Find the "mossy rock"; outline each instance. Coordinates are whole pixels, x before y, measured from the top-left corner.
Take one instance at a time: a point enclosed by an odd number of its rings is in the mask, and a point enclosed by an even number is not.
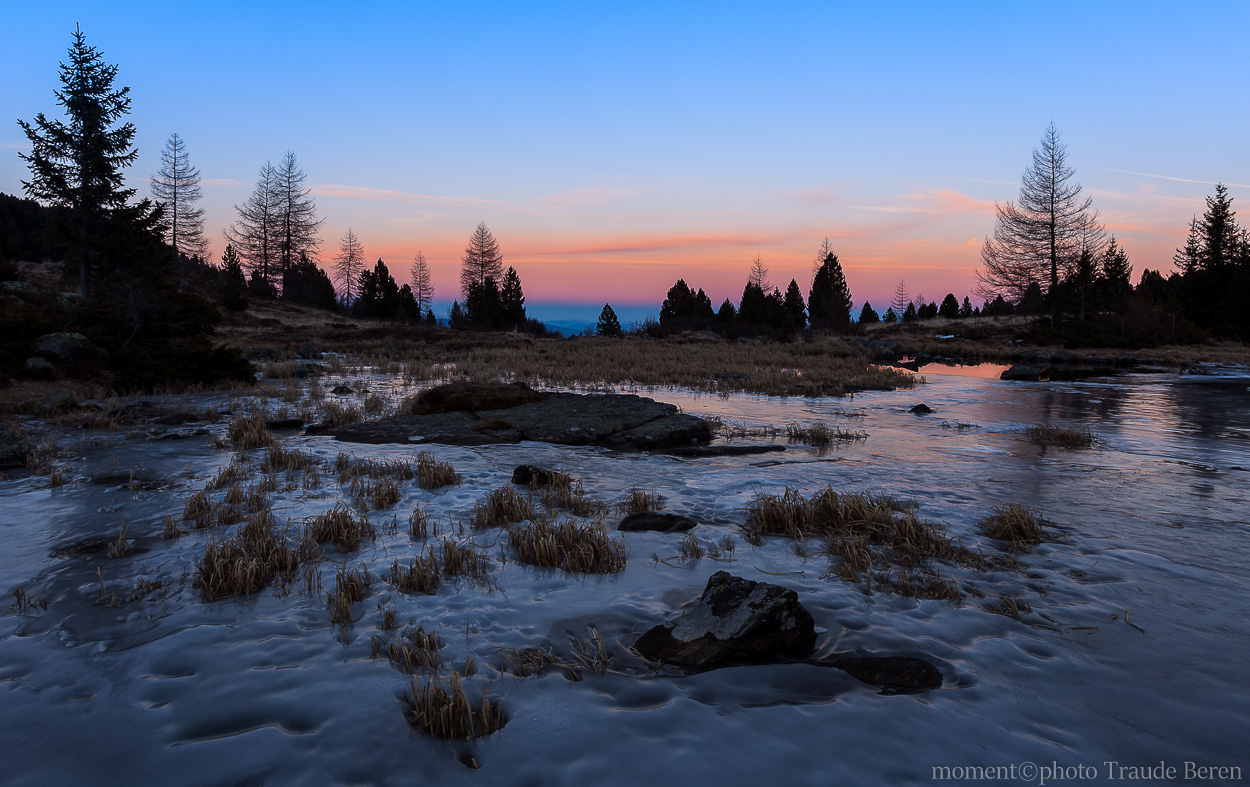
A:
[[[535,391],[523,383],[493,383],[457,382],[434,387],[421,392],[417,397],[411,409],[411,414],[432,414],[452,412],[473,412],[506,409],[545,399],[547,394]]]
[[[14,430],[0,426],[0,469],[9,469],[24,466],[27,456],[35,450],[35,446],[28,440]]]

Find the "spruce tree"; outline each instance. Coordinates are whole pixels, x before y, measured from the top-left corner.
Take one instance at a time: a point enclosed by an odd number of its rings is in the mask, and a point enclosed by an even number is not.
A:
[[[807,323],[806,305],[797,282],[793,278],[787,288],[784,299],[785,312],[790,316],[794,329],[800,331],[806,327]]]
[[[603,337],[618,337],[622,336],[622,330],[617,316],[612,308],[609,304],[605,304],[599,317],[596,329],[596,335]]]
[[[129,88],[112,89],[119,67],[104,63],[101,51],[87,45],[81,29],[76,29],[69,51],[69,63],[60,65],[61,90],[54,91],[56,102],[64,109],[68,122],[50,120],[39,112],[31,123],[17,121],[31,143],[31,154],[17,154],[28,164],[32,179],[21,182],[29,197],[67,209],[68,221],[65,228],[79,272],[79,291],[85,301],[89,297],[93,272],[106,273],[111,261],[105,256],[105,239],[121,228],[132,228],[148,234],[157,230],[165,212],[146,198],[134,205],[128,204],[136,190],[124,186],[124,169],[133,163],[139,152],[131,146],[136,130],[132,122],[118,124],[130,110]]]
[[[851,312],[852,304],[851,293],[837,255],[830,251],[814,277],[808,300],[808,314],[811,328],[845,332],[851,329]]]
[[[952,293],[948,293],[943,300],[938,309],[938,316],[950,319],[956,319],[959,315],[959,303]]]
[[[865,301],[858,319],[859,324],[864,325],[877,323],[881,320],[877,312],[873,308],[869,302]]]
[[[510,266],[504,275],[502,287],[499,294],[500,314],[504,328],[514,330],[523,327],[526,321],[525,299],[520,278],[515,268]]]

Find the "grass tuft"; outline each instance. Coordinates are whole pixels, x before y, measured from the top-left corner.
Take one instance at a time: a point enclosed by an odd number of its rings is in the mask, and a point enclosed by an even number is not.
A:
[[[1033,546],[1050,539],[1044,528],[1047,522],[1019,503],[1011,503],[1003,507],[995,508],[993,513],[981,520],[979,524],[982,533],[992,539],[1008,542],[1008,549],[1013,552],[1030,552]]]
[[[228,434],[229,441],[241,450],[245,450],[272,446],[276,441],[268,427],[263,413],[254,413],[250,415],[237,414],[229,425]]]
[[[617,573],[626,567],[625,545],[623,541],[610,539],[603,524],[587,524],[570,521],[555,525],[544,518],[524,525],[508,525],[509,539],[521,562],[535,566],[559,568],[572,573]]]
[[[487,494],[486,498],[475,504],[471,523],[474,528],[496,527],[535,518],[536,512],[531,499],[527,496],[522,496],[513,486],[505,486],[493,490]]]
[[[406,567],[401,566],[399,559],[395,559],[392,564],[388,581],[402,593],[413,593],[432,594],[436,592],[442,583],[438,560],[437,562],[432,555],[428,557],[417,556],[411,559]]]
[[[419,486],[423,489],[435,489],[450,485],[455,485],[461,483],[461,476],[450,463],[437,461],[433,453],[428,451],[418,452],[416,473]]]
[[[305,524],[305,537],[307,541],[319,544],[331,542],[342,552],[355,551],[365,539],[376,540],[377,536],[376,529],[366,516],[356,516],[350,508],[340,503],[330,510],[314,517]]]
[[[618,510],[628,515],[661,510],[664,506],[663,498],[658,492],[648,492],[637,487],[632,487],[629,491],[623,495],[617,506]]]
[[[401,696],[405,718],[417,729],[442,739],[472,739],[487,736],[500,729],[508,722],[499,700],[492,701],[484,690],[481,700],[475,709],[464,687],[460,672],[453,671],[446,683],[435,674],[420,684],[413,677],[410,692]]]
[[[1026,430],[1026,435],[1030,441],[1042,446],[1053,445],[1071,449],[1092,447],[1094,443],[1094,435],[1089,429],[1083,428],[1065,427],[1047,423],[1031,426]]]

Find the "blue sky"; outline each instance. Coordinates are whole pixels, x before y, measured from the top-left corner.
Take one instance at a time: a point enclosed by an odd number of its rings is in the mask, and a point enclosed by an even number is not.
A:
[[[856,302],[885,303],[900,277],[931,299],[970,291],[981,240],[993,229],[993,202],[1014,199],[1031,151],[1052,119],[1062,134],[1077,176],[1139,270],[1169,266],[1171,254],[1217,180],[1230,184],[1237,208],[1250,202],[1250,158],[1244,151],[1250,2],[1203,3],[897,4],[567,3],[373,3],[367,9],[332,3],[6,3],[0,46],[0,191],[20,194],[25,141],[15,120],[56,111],[51,95],[76,22],[131,88],[140,157],[130,176],[144,190],[168,135],[177,130],[203,175],[208,234],[216,247],[264,162],[296,151],[325,218],[322,258],[331,260],[348,226],[403,279],[418,249],[431,260],[440,300],[455,293],[459,254],[476,223],[485,220],[522,276],[529,301],[656,304],[678,275],[720,299],[738,299],[753,257],[759,253],[779,286],[794,277],[806,288],[817,245],[827,235],[842,259]]]

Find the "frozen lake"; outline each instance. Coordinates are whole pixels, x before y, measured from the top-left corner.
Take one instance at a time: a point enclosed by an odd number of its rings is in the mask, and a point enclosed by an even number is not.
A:
[[[1094,768],[1092,781],[1110,781],[1115,766],[1174,766],[1250,768],[1250,684],[1243,672],[1250,627],[1239,606],[1250,594],[1250,381],[1242,369],[1202,375],[1136,375],[1068,383],[1015,383],[936,373],[917,389],[821,400],[642,392],[698,415],[717,415],[739,426],[823,422],[869,435],[823,452],[804,445],[765,455],[689,459],[540,444],[432,448],[463,475],[463,483],[428,492],[407,481],[399,504],[369,514],[383,534],[345,560],[367,566],[374,580],[349,638],[332,628],[324,594],[270,588],[250,597],[205,603],[192,584],[197,562],[218,528],[164,541],[162,523],[231,461],[233,451],[212,446],[229,418],[209,426],[210,435],[173,440],[29,424],[68,451],[65,486],[22,472],[0,483],[0,588],[11,602],[19,585],[47,608],[0,612],[0,733],[6,784],[809,784],[930,784],[939,768],[1052,766]],[[405,533],[407,516],[418,503],[441,523],[466,521],[485,493],[506,484],[518,463],[555,468],[583,479],[587,493],[612,504],[633,486],[663,494],[667,511],[692,517],[705,544],[733,537],[737,549],[723,560],[678,558],[681,534],[629,533],[627,568],[616,575],[583,577],[517,563],[497,529],[470,533],[491,557],[493,588],[455,578],[431,596],[401,594],[382,579],[395,557],[406,560],[425,548]],[[829,574],[826,556],[803,557],[782,537],[753,548],[741,535],[745,507],[757,492],[818,491],[830,484],[839,491],[871,490],[918,502],[921,516],[945,522],[964,543],[998,551],[976,526],[994,507],[1021,501],[1054,523],[1057,539],[1021,556],[1021,571],[951,571],[970,592],[961,604],[865,592]],[[943,687],[915,695],[886,695],[840,671],[801,664],[735,667],[685,676],[658,675],[628,649],[637,637],[698,596],[714,571],[793,587],[819,627],[816,652],[924,656],[942,670]],[[473,742],[447,743],[411,729],[397,699],[411,679],[370,652],[381,603],[394,604],[400,621],[439,631],[448,668],[475,662],[470,690],[500,698],[509,721],[501,731]],[[499,670],[498,648],[543,647],[563,655],[592,624],[615,657],[607,673],[570,682],[559,669],[523,679]],[[348,497],[328,467],[316,489],[280,482],[272,497],[275,517],[297,523]],[[286,432],[282,442],[333,463],[340,451],[363,457],[411,460],[415,447],[355,445]],[[1044,422],[1089,428],[1098,438],[1093,449],[1042,448],[1024,439],[1025,427]],[[115,539],[124,524],[137,551],[117,559],[91,544]],[[1002,596],[1020,598],[1033,610],[1020,621],[989,611]],[[343,558],[331,550],[321,567],[326,587]],[[352,378],[384,391],[391,381],[362,372]],[[99,604],[101,580],[121,606]],[[196,406],[243,407],[205,395]],[[921,400],[936,412],[921,417],[907,411]],[[146,593],[134,592],[142,579],[161,583]]]

